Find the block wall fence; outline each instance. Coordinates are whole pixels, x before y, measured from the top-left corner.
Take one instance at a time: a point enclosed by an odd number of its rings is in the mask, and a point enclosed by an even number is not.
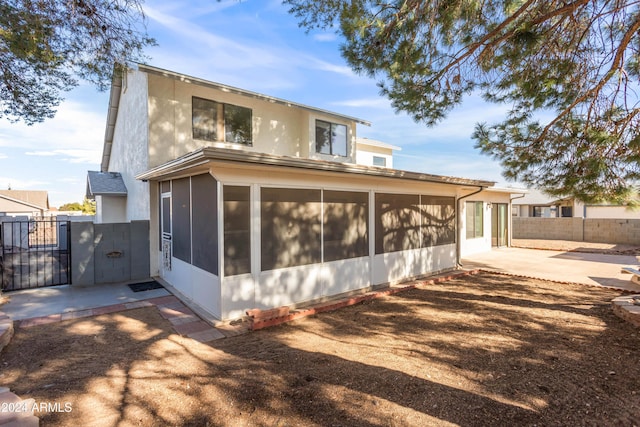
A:
[[[512,237],[516,239],[529,239],[562,240],[617,244],[640,245],[640,219],[634,219],[558,218],[524,218],[514,217]]]

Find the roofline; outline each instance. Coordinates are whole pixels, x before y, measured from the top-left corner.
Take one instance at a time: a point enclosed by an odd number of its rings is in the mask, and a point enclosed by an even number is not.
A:
[[[345,119],[368,126],[372,126],[370,122],[362,119],[341,114],[270,96],[202,79],[144,64],[136,63],[128,63],[122,72],[120,67],[114,67],[114,71],[110,90],[109,103],[106,125],[101,164],[100,170],[104,172],[108,171],[115,127],[118,115],[120,98],[123,84],[123,76],[127,69],[132,69],[137,70],[151,74],[159,75],[188,83],[193,83],[227,92],[258,99],[269,102],[291,107],[296,107],[309,111],[328,115]]]
[[[356,137],[356,143],[359,144],[368,145],[376,147],[387,148],[392,150],[401,151],[401,147],[380,141],[371,139],[366,137],[358,137],[360,136]]]
[[[484,190],[488,191],[500,193],[521,194],[528,194],[529,190],[525,189],[510,188],[500,187],[491,187]]]
[[[111,151],[119,107],[120,98],[123,84],[123,77],[122,73],[127,71],[119,71],[114,66],[114,73],[112,77],[112,81],[110,90],[108,111],[106,123],[102,157],[100,171],[104,172],[108,171]]]
[[[144,64],[135,63],[128,66],[135,69],[148,73],[170,78],[187,83],[191,83],[235,94],[290,107],[294,107],[317,113],[320,113],[356,122],[367,126],[371,126],[370,122],[363,119],[345,115],[338,113],[275,97],[211,81]]]
[[[4,195],[0,193],[0,198],[2,198],[10,201],[38,209],[39,210],[50,210],[49,206],[44,207],[18,199]],[[47,196],[47,204],[48,202],[48,194]]]
[[[468,185],[482,187],[491,187],[496,182],[443,176],[385,168],[377,168],[361,165],[340,163],[328,161],[304,159],[267,154],[255,153],[237,150],[204,147],[181,157],[150,169],[140,174],[136,175],[136,179],[145,181],[150,180],[157,180],[167,175],[185,170],[208,163],[209,161],[216,160],[272,166],[330,172],[344,173],[378,177],[392,178],[453,185]]]

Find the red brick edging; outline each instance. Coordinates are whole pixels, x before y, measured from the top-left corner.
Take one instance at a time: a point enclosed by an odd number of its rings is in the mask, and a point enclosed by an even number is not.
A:
[[[268,310],[251,309],[247,311],[250,321],[250,330],[258,330],[277,325],[301,318],[324,312],[331,311],[363,302],[409,290],[422,285],[429,285],[449,280],[466,275],[476,274],[481,270],[471,270],[467,271],[460,271],[426,280],[421,280],[379,291],[374,291],[352,297],[319,304],[305,309],[297,310],[291,313],[286,306]]]

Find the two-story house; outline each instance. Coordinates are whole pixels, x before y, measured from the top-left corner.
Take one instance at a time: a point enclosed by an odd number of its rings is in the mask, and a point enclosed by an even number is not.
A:
[[[369,125],[364,120],[144,65],[137,65],[121,76],[115,76],[111,90],[101,174],[95,181],[98,217],[103,222],[150,221],[150,275],[158,277],[187,302],[198,305],[216,319],[240,318],[247,309],[300,304],[455,268],[462,253],[492,249],[491,205],[503,204],[505,217],[501,243],[508,243],[509,192],[491,189],[493,182],[395,170],[391,168],[392,150],[400,148],[376,141],[357,138],[357,125]],[[357,144],[363,144],[364,159],[358,164]]]

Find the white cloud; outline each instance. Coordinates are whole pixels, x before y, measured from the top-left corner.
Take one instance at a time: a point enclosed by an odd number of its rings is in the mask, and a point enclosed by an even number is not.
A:
[[[372,98],[366,98],[338,101],[330,103],[331,105],[340,106],[350,107],[355,108],[390,108],[390,101],[382,96]]]
[[[87,110],[87,104],[71,101],[66,101],[60,105],[55,118],[44,122],[28,126],[21,122],[15,123],[0,120],[0,147],[24,148],[26,154],[32,156],[54,156],[59,155],[68,156],[70,161],[95,163],[99,162],[103,144],[105,120],[104,113],[98,113]]]
[[[2,153],[0,153],[0,159],[7,159],[8,157],[8,156]]]
[[[10,186],[12,189],[17,190],[31,189],[40,190],[48,182],[44,181],[35,179],[27,179],[21,178],[14,176],[0,176],[0,189],[6,189]]]
[[[25,152],[25,154],[30,156],[51,157],[56,156],[63,157],[62,161],[67,161],[73,163],[85,163],[94,164],[101,154],[100,150],[67,149],[66,149],[61,150],[45,151]]]
[[[25,155],[34,156],[45,156],[43,157],[50,156],[57,156],[58,154],[57,152],[53,151],[31,151],[29,152],[25,152]]]
[[[332,42],[336,40],[338,36],[334,33],[319,33],[313,35],[313,39],[320,42]]]

